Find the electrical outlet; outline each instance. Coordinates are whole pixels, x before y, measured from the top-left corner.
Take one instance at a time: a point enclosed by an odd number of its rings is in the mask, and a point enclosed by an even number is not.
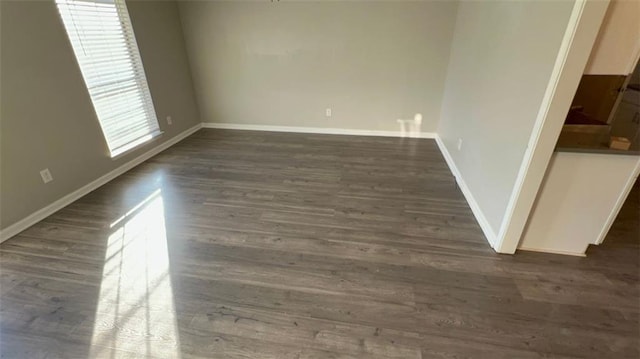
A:
[[[172,125],[173,121],[172,123],[172,118],[171,116],[167,116],[166,119],[168,125]]]
[[[53,178],[48,168],[46,168],[42,170],[41,169],[40,174],[41,176],[43,181],[45,184],[52,181],[53,179]]]
[[[332,115],[332,109],[330,108],[326,108],[325,113],[326,117],[331,117]]]
[[[458,140],[457,147],[458,151],[460,151],[462,147],[463,140],[460,137]]]

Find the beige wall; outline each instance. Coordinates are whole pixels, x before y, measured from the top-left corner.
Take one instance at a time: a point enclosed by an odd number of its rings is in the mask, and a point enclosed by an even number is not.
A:
[[[412,118],[415,113],[423,114],[423,131],[436,131],[457,5],[454,1],[392,2],[265,2],[180,1],[180,9],[198,101],[204,122],[315,127],[394,131],[400,129],[396,118]],[[325,107],[333,109],[331,118],[325,118]]]
[[[466,184],[495,235],[499,232],[546,88],[549,81],[564,33],[568,24],[573,2],[567,1],[544,2],[540,1],[486,1],[480,2],[464,2],[460,4],[450,59],[442,108],[442,118],[438,128],[438,132]],[[462,148],[457,150],[458,139],[462,139]]]
[[[640,0],[611,0],[587,65],[585,70],[585,74],[614,74],[625,75],[630,74],[633,70],[640,54]]]
[[[5,228],[21,219],[103,175],[144,152],[200,122],[183,41],[176,2],[127,2],[161,129],[166,132],[160,139],[115,160],[111,159],[71,47],[56,8],[54,1],[2,1],[0,3],[1,46],[0,71],[1,76],[0,121],[0,228]],[[49,168],[54,178],[53,182],[44,185],[38,172],[44,168]],[[163,119],[170,114],[174,124],[169,127]]]

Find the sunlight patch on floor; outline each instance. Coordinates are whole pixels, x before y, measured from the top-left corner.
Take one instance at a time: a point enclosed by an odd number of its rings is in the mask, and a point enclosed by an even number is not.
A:
[[[169,266],[169,259],[164,214],[164,206],[161,191],[157,190],[113,223],[111,227],[113,231],[109,238],[92,339],[92,348],[90,357],[108,357],[116,355],[114,351],[136,353],[134,355],[179,358],[180,354],[176,315]]]

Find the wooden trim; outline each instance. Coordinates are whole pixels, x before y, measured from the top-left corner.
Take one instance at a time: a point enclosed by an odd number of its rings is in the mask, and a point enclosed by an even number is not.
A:
[[[543,253],[551,254],[566,255],[581,257],[586,257],[586,253],[578,253],[563,251],[545,249],[520,247],[516,250],[521,251],[529,251]]]
[[[250,130],[257,131],[280,132],[306,133],[321,134],[345,135],[368,136],[397,137],[427,138],[432,139],[436,138],[436,133],[432,132],[422,132],[409,136],[403,136],[400,131],[363,130],[357,129],[329,128],[308,127],[286,126],[259,125],[249,124],[215,123],[207,122],[202,124],[204,128],[228,129],[239,130]]]
[[[602,243],[614,222],[624,203],[634,185],[636,180],[640,174],[640,158],[637,163],[633,173],[629,178],[625,184],[625,188],[620,194],[616,201],[616,203],[606,222],[598,236],[597,240],[594,244],[598,245]]]
[[[105,184],[150,158],[154,156],[175,144],[192,134],[201,128],[203,124],[197,124],[172,138],[102,176],[82,187],[66,195],[45,207],[0,231],[0,243],[1,243],[25,230],[35,224]]]
[[[438,135],[436,135],[436,142],[447,164],[463,194],[484,234],[491,247],[495,248],[496,235],[480,207],[466,183],[444,143]]]

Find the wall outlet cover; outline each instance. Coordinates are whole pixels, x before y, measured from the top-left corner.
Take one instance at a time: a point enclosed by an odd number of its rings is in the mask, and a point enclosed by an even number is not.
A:
[[[46,168],[42,170],[41,169],[40,174],[41,176],[43,181],[45,184],[50,182],[54,179],[53,178],[48,168]]]

